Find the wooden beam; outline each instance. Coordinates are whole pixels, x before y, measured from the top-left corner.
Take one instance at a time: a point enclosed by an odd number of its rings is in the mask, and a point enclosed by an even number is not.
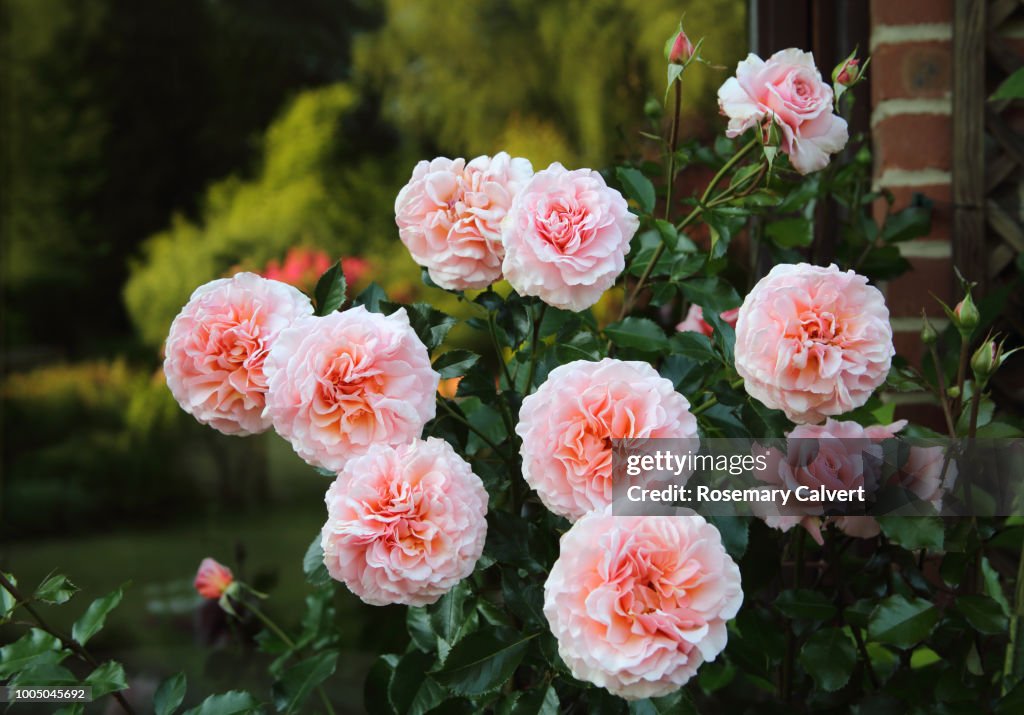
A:
[[[953,124],[953,190],[954,208],[953,260],[966,278],[978,282],[983,292],[987,276],[985,244],[985,162],[984,158],[985,80],[986,0],[955,0],[954,31]]]

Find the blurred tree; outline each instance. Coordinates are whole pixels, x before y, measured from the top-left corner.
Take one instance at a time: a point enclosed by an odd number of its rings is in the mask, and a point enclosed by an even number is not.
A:
[[[126,273],[127,259],[145,237],[165,225],[173,210],[195,216],[207,182],[249,165],[259,144],[255,141],[286,99],[302,89],[345,79],[352,34],[375,23],[372,3],[340,0],[296,0],[287,4],[265,0],[90,0],[1,0],[4,19],[0,73],[4,96],[0,139],[3,143],[2,227],[6,345],[57,341],[72,354],[88,349],[94,341],[124,332],[126,326],[118,294]],[[56,335],[49,328],[52,316],[74,304],[79,319]]]
[[[731,69],[741,57],[745,42],[745,3],[741,0],[714,0],[684,4],[670,0],[485,0],[388,0],[385,24],[379,31],[356,38],[354,62],[360,80],[385,90],[384,115],[404,131],[451,154],[475,155],[504,149],[530,158],[541,167],[556,159],[568,165],[605,166],[612,158],[613,146],[634,147],[633,130],[641,121],[645,98],[662,98],[665,81],[664,44],[685,8],[684,26],[692,38],[712,37],[703,54],[711,60]],[[699,68],[687,76],[684,97],[691,122],[715,112],[715,90],[728,74]]]

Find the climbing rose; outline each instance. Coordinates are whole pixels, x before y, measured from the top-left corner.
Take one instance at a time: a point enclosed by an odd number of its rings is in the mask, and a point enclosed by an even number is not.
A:
[[[247,435],[266,431],[272,422],[263,415],[267,385],[264,367],[266,356],[281,331],[299,319],[312,314],[313,309],[307,297],[291,286],[250,273],[239,273],[231,278],[214,280],[196,289],[188,302],[172,323],[165,349],[164,371],[169,389],[182,408],[198,420],[226,434]]]
[[[402,604],[420,606],[434,602],[472,572],[482,552],[487,530],[486,516],[488,497],[481,481],[448,443],[436,437],[396,447],[381,444],[373,445],[365,455],[350,460],[325,494],[328,516],[321,538],[325,564],[332,577],[343,582],[363,601],[372,605]]]
[[[503,225],[503,239],[506,251],[503,266],[505,277],[521,295],[537,296],[550,305],[577,312],[592,306],[615,281],[624,268],[630,242],[639,225],[638,218],[628,211],[625,199],[615,190],[608,187],[599,173],[590,169],[568,170],[557,162],[537,173],[517,195]]]
[[[571,520],[578,519],[588,512],[600,509],[612,502],[612,440],[627,438],[694,438],[697,434],[697,419],[690,413],[688,400],[646,363],[605,358],[599,362],[577,361],[555,368],[537,391],[523,400],[516,432],[522,439],[521,453],[525,480],[535,489],[548,509]]]
[[[338,472],[350,457],[365,453],[373,443],[400,445],[419,436],[425,423],[434,417],[439,375],[432,369],[426,347],[412,330],[404,307],[389,316],[369,312],[361,305],[346,311],[303,320],[281,334],[265,363],[269,384],[266,412],[278,433],[290,442],[299,456],[314,466]]]
[[[632,699],[663,696],[678,689],[693,677],[702,663],[714,660],[727,644],[727,621],[735,616],[743,600],[739,569],[723,548],[719,531],[699,516],[614,516],[608,511],[591,513],[576,522],[560,539],[560,554],[545,582],[543,611],[558,642],[558,652],[576,678],[601,686],[622,697]]]
[[[532,165],[524,158],[512,158],[504,151],[492,157],[480,156],[467,163],[461,158],[453,160],[442,157],[417,163],[410,180],[396,197],[395,212],[400,237],[415,261],[427,269],[432,280],[441,287],[453,290],[480,289],[500,280],[504,249],[501,238],[501,224],[517,192],[532,175]]]
[[[766,62],[752,53],[738,64],[736,76],[728,79],[718,91],[719,109],[729,120],[727,136],[736,137],[755,126],[764,132],[764,125],[774,122],[781,131],[781,150],[788,155],[793,166],[801,175],[824,169],[829,164],[829,156],[843,149],[848,139],[847,121],[833,113],[833,90],[822,78],[811,53],[791,48],[774,53]]]
[[[735,364],[749,394],[770,408],[783,410],[796,423],[819,423],[826,417],[840,415],[861,406],[887,376],[894,351],[889,316],[882,294],[854,271],[841,272],[835,265],[826,268],[802,264],[778,265],[751,290],[740,307],[736,328]]]

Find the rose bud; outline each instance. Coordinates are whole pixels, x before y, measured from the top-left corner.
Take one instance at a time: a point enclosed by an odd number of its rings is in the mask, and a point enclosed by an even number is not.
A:
[[[686,34],[681,27],[678,32],[668,45],[667,56],[668,62],[672,64],[685,64],[694,55],[694,47]]]
[[[233,573],[230,569],[211,558],[207,557],[201,563],[194,580],[194,586],[199,595],[207,599],[216,600],[221,598],[234,581]]]
[[[833,82],[838,85],[849,87],[853,86],[860,78],[859,60],[854,58],[848,58],[838,65],[833,72]]]
[[[938,336],[936,331],[928,319],[927,315],[923,311],[922,313],[923,326],[920,335],[922,343],[926,345],[933,345],[937,340]]]
[[[953,311],[953,321],[962,336],[969,337],[980,322],[980,314],[969,291],[963,300],[957,304]]]

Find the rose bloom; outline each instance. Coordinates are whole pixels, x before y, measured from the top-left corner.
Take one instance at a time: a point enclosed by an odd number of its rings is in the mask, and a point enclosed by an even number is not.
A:
[[[308,298],[298,290],[284,283],[265,279],[253,273],[239,273],[233,277],[211,281],[195,290],[190,299],[172,323],[165,347],[164,372],[168,386],[178,403],[201,423],[207,424],[225,434],[248,435],[265,431],[272,424],[263,414],[268,386],[264,370],[266,356],[281,331],[299,319],[312,314],[313,308]]]
[[[536,174],[516,197],[503,226],[503,239],[506,251],[503,266],[504,276],[521,295],[537,296],[552,306],[574,311],[581,311],[595,304],[623,270],[630,242],[639,225],[638,218],[628,211],[626,200],[615,190],[608,187],[599,173],[590,169],[568,170],[557,162]]]
[[[749,394],[770,408],[783,410],[789,419],[798,423],[818,423],[828,416],[840,415],[862,405],[887,376],[894,351],[888,310],[882,294],[854,271],[841,272],[835,265],[826,268],[802,264],[776,266],[752,288],[740,308],[736,328],[735,364]]]
[[[297,453],[310,464],[337,472],[349,458],[366,452],[373,443],[393,445],[403,444],[419,436],[425,423],[434,417],[439,374],[432,369],[427,350],[410,326],[404,308],[388,316],[369,312],[361,305],[346,311],[301,321],[280,335],[265,363],[269,386],[266,411],[279,435],[289,440]]]
[[[416,262],[427,269],[432,280],[441,287],[452,290],[481,289],[501,279],[501,268],[504,251],[501,238],[501,224],[517,192],[532,175],[532,165],[524,158],[512,158],[504,151],[492,157],[480,156],[466,164],[464,159],[438,158],[417,163],[409,183],[398,194],[395,205],[396,221],[401,239]]]
[[[793,167],[802,175],[820,170],[828,165],[830,155],[842,150],[848,139],[847,121],[833,113],[833,90],[822,78],[811,53],[792,48],[776,52],[766,61],[751,53],[738,64],[736,76],[728,79],[718,91],[719,109],[729,120],[727,136],[736,137],[752,127],[760,127],[773,120],[781,131],[781,150],[789,155]]]
[[[709,337],[713,336],[713,329],[711,325],[704,320],[702,307],[695,304],[691,304],[685,317],[676,327],[677,332],[697,332]],[[729,325],[735,327],[738,315],[739,308],[734,308],[723,312],[719,314],[720,318]]]
[[[216,600],[222,597],[234,580],[232,571],[212,558],[207,557],[202,560],[194,580],[194,587],[200,596],[207,599]]]
[[[396,447],[375,443],[365,455],[350,460],[326,493],[328,516],[321,538],[325,564],[332,577],[343,582],[363,601],[372,605],[402,604],[420,606],[434,602],[472,572],[482,552],[487,530],[486,516],[488,496],[480,479],[446,441],[433,437]]]
[[[612,440],[630,438],[696,438],[698,421],[689,411],[689,401],[647,363],[605,358],[599,362],[577,361],[555,368],[538,390],[523,400],[516,431],[522,439],[521,452],[525,479],[537,492],[548,509],[571,520],[578,519],[588,512],[600,509],[613,502]]]
[[[559,653],[576,678],[595,684],[629,700],[669,694],[685,684],[705,661],[713,661],[727,644],[726,622],[735,616],[743,600],[739,569],[723,547],[718,530],[699,516],[614,516],[608,511],[589,513],[560,538],[560,554],[545,583],[543,611],[557,640]]]

